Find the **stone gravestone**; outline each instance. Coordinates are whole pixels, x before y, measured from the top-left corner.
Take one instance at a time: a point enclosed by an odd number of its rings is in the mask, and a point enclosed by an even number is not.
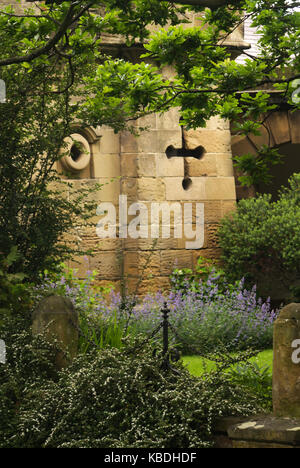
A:
[[[268,415],[263,415],[251,418],[241,423],[229,427],[227,432],[234,448],[300,448],[300,303],[293,303],[283,307],[274,325],[273,349],[273,413]]]
[[[60,344],[61,350],[58,351],[56,357],[56,365],[59,370],[67,366],[77,353],[78,343],[78,315],[70,299],[60,296],[56,296],[52,295],[42,300],[33,313],[33,319],[32,330],[34,334],[44,334],[49,341],[58,340]]]
[[[274,338],[273,347],[274,351],[273,366],[273,411],[275,416],[283,416],[300,418],[300,304],[292,303],[282,309],[274,325]]]

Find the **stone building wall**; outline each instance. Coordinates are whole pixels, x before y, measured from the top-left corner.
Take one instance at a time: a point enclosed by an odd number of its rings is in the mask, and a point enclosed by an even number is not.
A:
[[[136,137],[126,131],[116,135],[110,128],[100,127],[86,130],[74,129],[74,139],[80,143],[79,151],[70,143],[70,156],[58,164],[57,170],[67,169],[75,175],[70,177],[75,188],[99,183],[104,185],[97,195],[97,203],[110,202],[118,212],[120,196],[126,196],[128,204],[141,203],[151,212],[151,204],[156,202],[165,203],[169,206],[175,203],[179,203],[183,213],[185,203],[193,203],[192,227],[196,229],[196,202],[204,205],[204,241],[199,248],[187,249],[185,237],[175,238],[175,228],[181,220],[171,219],[169,237],[163,238],[162,233],[158,239],[146,238],[112,238],[100,239],[96,232],[96,225],[102,217],[93,212],[94,226],[77,233],[83,247],[92,248],[94,255],[88,258],[76,258],[69,265],[78,269],[81,277],[85,276],[87,270],[97,270],[99,283],[105,285],[112,282],[119,288],[124,278],[130,291],[143,295],[148,292],[169,288],[169,276],[174,268],[195,268],[199,256],[210,258],[218,258],[220,253],[217,240],[217,230],[220,219],[228,212],[235,208],[236,199],[235,182],[231,157],[231,136],[229,123],[215,117],[208,121],[206,128],[186,131],[179,124],[179,115],[177,110],[173,109],[163,115],[152,115],[137,122],[137,126],[149,126],[149,130]],[[238,29],[226,41],[235,56],[239,54],[244,43],[242,29]],[[122,47],[122,39],[118,37],[107,37],[104,41],[108,50],[116,46]],[[195,14],[191,18],[191,24],[197,26],[199,22]],[[148,219],[149,233],[151,229],[151,219]],[[138,50],[133,59],[138,60]]]
[[[210,120],[205,129],[185,131],[179,124],[179,115],[175,109],[162,116],[152,115],[139,124],[150,124],[150,130],[144,132],[138,137],[126,132],[116,135],[108,128],[100,128],[94,133],[100,136],[90,145],[91,155],[89,166],[75,174],[80,179],[72,181],[75,188],[82,184],[103,184],[101,191],[97,195],[99,203],[111,202],[119,214],[119,195],[127,196],[127,208],[134,203],[140,203],[147,207],[148,217],[148,238],[114,238],[100,239],[97,235],[95,226],[82,234],[82,246],[94,248],[95,256],[81,261],[80,274],[84,274],[86,269],[97,269],[99,281],[104,284],[108,281],[119,281],[123,274],[127,278],[130,290],[134,290],[138,279],[143,275],[143,279],[139,287],[139,293],[143,294],[150,290],[168,287],[170,274],[174,268],[194,268],[199,255],[210,258],[218,258],[219,252],[216,233],[219,221],[227,212],[235,208],[236,194],[231,155],[231,135],[228,123],[216,118]],[[196,203],[204,205],[204,242],[200,249],[186,249],[186,242],[193,239],[175,238],[174,227],[183,222],[184,206],[187,202],[193,205],[192,228],[194,232],[200,229],[200,224],[196,224]],[[170,237],[162,238],[163,219],[160,220],[160,234],[159,239],[151,238],[151,208],[153,203],[164,203],[171,207],[178,202],[181,208],[181,218],[176,220],[171,209]],[[186,151],[187,157],[175,156],[176,149],[192,150],[201,147],[202,155],[199,159],[192,156]],[[128,223],[140,213],[138,211],[132,215],[128,215]],[[100,222],[101,216],[96,216],[95,223]],[[167,149],[173,148],[169,156]]]
[[[95,216],[95,226],[82,233],[82,246],[92,248],[95,255],[87,259],[76,259],[80,264],[72,262],[70,266],[78,268],[80,275],[84,275],[86,271],[96,269],[101,285],[112,281],[118,284],[123,274],[131,291],[135,290],[138,281],[143,275],[143,279],[139,285],[139,294],[169,287],[169,276],[174,268],[194,268],[199,255],[209,258],[218,258],[219,252],[216,233],[219,221],[227,212],[234,209],[236,197],[231,154],[231,136],[228,122],[215,118],[210,120],[205,129],[185,131],[179,124],[179,113],[174,109],[162,116],[153,115],[137,123],[150,125],[150,129],[138,137],[126,132],[116,135],[108,128],[94,129],[92,139],[84,132],[80,132],[89,142],[91,155],[89,165],[73,175],[79,179],[71,181],[75,189],[82,185],[99,183],[104,185],[97,195],[98,203],[111,202],[119,214],[119,195],[126,196],[128,209],[133,203],[141,203],[148,208],[148,238],[114,238],[100,239],[96,232],[96,225],[102,216]],[[183,222],[184,206],[187,202],[193,205],[192,229],[199,232],[200,224],[196,225],[196,202],[204,205],[204,242],[200,249],[186,249],[186,242],[193,239],[175,237],[174,227]],[[151,238],[151,205],[164,202],[171,208],[177,202],[181,208],[181,217],[174,220],[174,215],[171,209],[170,237],[162,238],[163,219],[160,219],[160,235],[158,239]],[[181,157],[174,155],[176,151],[168,153],[170,147],[174,149],[194,150],[200,146],[202,156],[198,159],[192,156]],[[128,215],[128,222],[137,217],[138,212],[132,216]],[[76,141],[78,134],[73,134]]]
[[[104,284],[112,281],[119,287],[122,277],[131,292],[136,292],[141,295],[169,287],[169,277],[174,268],[195,268],[198,257],[218,258],[220,254],[217,238],[218,223],[224,215],[235,208],[236,200],[235,182],[231,157],[231,136],[229,123],[215,117],[208,121],[206,128],[187,131],[179,125],[179,113],[175,108],[162,115],[154,115],[141,119],[135,125],[150,128],[137,137],[126,131],[116,136],[109,128],[97,128],[96,133],[101,137],[91,146],[92,160],[91,178],[83,178],[80,183],[90,184],[94,182],[107,183],[99,194],[99,202],[112,202],[118,211],[118,201],[120,195],[127,197],[128,207],[133,203],[140,203],[148,208],[148,230],[149,234],[147,238],[133,238],[99,239],[95,230],[83,235],[83,244],[94,248],[95,256],[81,262],[80,273],[84,274],[85,269],[97,269],[99,283]],[[204,241],[200,248],[194,249],[186,248],[187,239],[183,236],[176,239],[174,229],[183,218],[185,203],[193,203],[192,228],[196,231],[196,203],[204,205]],[[163,220],[160,220],[160,235],[158,239],[151,238],[150,233],[153,221],[150,217],[151,207],[154,202],[165,203],[171,208],[174,203],[180,204],[182,217],[176,219],[178,213],[171,217],[169,238],[163,238]],[[237,56],[243,44],[243,29],[238,29],[226,42]],[[121,38],[106,37],[107,49],[112,45],[121,44]],[[196,14],[190,18],[192,25],[200,25]],[[128,224],[135,216],[128,216]],[[136,54],[132,59],[139,60]],[[173,71],[166,70],[167,75]],[[111,178],[117,179],[110,183]]]

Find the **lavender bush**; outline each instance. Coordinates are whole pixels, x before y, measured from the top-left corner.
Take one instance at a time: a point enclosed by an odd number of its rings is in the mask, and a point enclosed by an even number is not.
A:
[[[81,348],[84,352],[92,343],[99,347],[104,347],[108,345],[120,347],[123,337],[129,334],[137,334],[150,335],[154,328],[158,326],[162,319],[161,311],[165,301],[170,309],[170,321],[175,331],[171,331],[170,335],[173,341],[185,354],[211,353],[225,347],[228,351],[241,350],[251,347],[258,349],[272,348],[273,324],[277,316],[278,311],[271,309],[270,299],[264,302],[257,296],[255,287],[250,291],[245,289],[243,280],[236,284],[224,289],[224,281],[220,289],[218,283],[218,277],[213,271],[205,281],[200,281],[196,288],[172,291],[167,295],[160,293],[146,296],[143,300],[138,302],[134,297],[123,297],[112,289],[104,295],[103,291],[95,289],[93,285],[95,273],[90,273],[85,281],[76,280],[73,274],[66,276],[62,275],[57,281],[48,281],[39,291],[39,295],[43,292],[67,295],[73,302],[80,314],[81,328],[82,332],[81,341]]]
[[[139,306],[135,308],[132,318],[136,325],[136,332],[148,333],[161,321],[161,309],[165,300],[170,310],[170,322],[176,331],[173,335],[174,341],[179,345],[183,352],[189,354],[213,352],[225,347],[228,351],[241,350],[251,347],[259,349],[264,349],[272,347],[273,325],[279,311],[271,310],[270,299],[264,302],[257,296],[255,287],[250,291],[245,289],[243,280],[238,283],[236,287],[224,292],[220,293],[214,275],[200,285],[196,291],[181,291],[171,292],[167,297],[160,293],[153,296],[147,296]]]

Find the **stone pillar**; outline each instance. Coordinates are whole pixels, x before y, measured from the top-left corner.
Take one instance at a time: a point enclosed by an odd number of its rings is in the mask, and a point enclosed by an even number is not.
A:
[[[300,418],[300,304],[292,303],[282,309],[274,325],[274,342],[273,347],[274,351],[273,366],[273,411],[275,416]]]
[[[75,357],[77,353],[78,343],[78,315],[70,299],[60,296],[49,296],[42,300],[33,313],[33,321],[32,330],[34,334],[44,334],[49,341],[56,339],[60,342],[61,350],[57,352],[56,361],[56,365],[59,370],[67,366],[71,359]]]

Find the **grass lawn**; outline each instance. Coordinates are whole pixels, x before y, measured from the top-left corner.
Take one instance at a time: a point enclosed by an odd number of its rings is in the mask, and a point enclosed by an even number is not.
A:
[[[192,375],[197,376],[201,376],[202,372],[213,370],[215,367],[215,363],[201,357],[195,355],[193,356],[183,356],[182,359],[184,364]],[[272,372],[273,364],[273,350],[272,349],[268,350],[261,351],[256,357],[250,359],[249,362],[254,362],[260,367],[269,366]]]

